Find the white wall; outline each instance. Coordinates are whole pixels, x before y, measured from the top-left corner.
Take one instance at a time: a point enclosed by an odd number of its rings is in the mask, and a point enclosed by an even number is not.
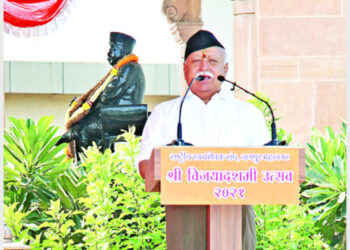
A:
[[[161,12],[162,0],[152,0],[148,1],[142,0],[101,0],[97,1],[89,0],[74,0],[75,6],[70,7],[70,14],[66,22],[57,30],[44,37],[28,38],[22,37],[20,38],[4,34],[4,61],[43,61],[76,62],[106,62],[107,54],[109,47],[109,31],[115,31],[124,32],[134,37],[137,40],[134,52],[140,57],[140,63],[179,63],[180,46],[176,42],[169,29],[170,25],[167,23],[166,18]]]
[[[139,56],[141,63],[180,63],[180,47],[175,41],[170,31],[170,26],[161,12],[162,0],[101,0],[97,1],[89,0],[75,0],[69,8],[70,12],[66,22],[57,30],[44,37],[19,38],[4,33],[4,61],[20,61],[99,62],[106,62],[106,56],[109,46],[109,31],[115,31],[124,32],[134,37],[137,41],[134,52]],[[229,0],[202,0],[202,19],[204,23],[203,28],[213,31],[218,38],[224,45],[229,53],[229,61],[233,63],[233,3]],[[232,66],[228,74],[233,76]]]
[[[109,31],[116,31],[124,32],[134,37],[137,41],[134,52],[140,57],[140,63],[182,63],[180,57],[180,48],[170,31],[170,26],[167,22],[166,18],[161,12],[162,0],[152,0],[148,1],[142,0],[101,0],[97,1],[89,0],[75,0],[69,8],[70,12],[66,22],[57,30],[46,36],[26,38],[4,34],[4,61],[37,61],[60,62],[106,62],[107,54],[109,47]],[[204,24],[203,28],[213,31],[214,33],[227,49],[230,66],[228,75],[232,80],[233,76],[233,5],[231,0],[202,0],[202,19]]]
[[[227,60],[229,64],[229,70],[226,78],[234,81],[234,54],[233,56],[234,48],[234,36],[233,32],[234,28],[233,11],[233,4],[232,0],[202,0],[202,13],[203,29],[211,31],[223,45],[225,47],[227,54]],[[230,91],[231,85],[223,82],[223,86],[228,93],[234,95],[234,93]]]
[[[223,45],[226,49],[227,53],[227,57],[229,64],[229,71],[227,77],[229,79],[233,79],[234,73],[233,61],[234,61],[233,53],[234,51],[234,37],[233,30],[234,26],[233,13],[233,0],[202,0],[202,12],[203,28],[212,32]]]
[[[34,38],[15,37],[4,34],[4,61],[37,61],[60,62],[98,62],[107,63],[106,56],[109,46],[109,31],[115,31],[124,32],[134,36],[137,41],[134,52],[140,57],[140,63],[173,64],[181,64],[180,46],[176,42],[170,31],[166,18],[161,12],[162,0],[102,0],[98,1],[86,0],[75,0],[75,6],[65,24],[61,28],[47,36]],[[54,124],[63,127],[64,123],[64,116],[67,106],[74,95],[32,94],[11,94],[5,95],[5,115],[20,118],[31,118],[37,121],[41,116],[51,114],[55,116]],[[229,68],[228,79],[233,79],[233,9],[231,0],[202,0],[202,19],[204,23],[203,28],[212,31],[227,49],[228,54]],[[161,101],[175,97],[173,96],[146,96],[144,102],[150,105],[148,109],[152,110],[153,106]]]

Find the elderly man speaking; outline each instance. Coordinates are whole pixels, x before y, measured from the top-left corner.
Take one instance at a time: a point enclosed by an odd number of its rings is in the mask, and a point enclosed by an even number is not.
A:
[[[222,88],[222,83],[216,78],[221,75],[226,76],[228,69],[228,64],[226,60],[226,52],[224,47],[210,31],[200,30],[191,37],[186,44],[184,68],[184,76],[188,85],[193,81],[192,86],[183,104],[182,117],[182,128],[184,140],[191,143],[195,146],[226,147],[234,147],[261,146],[269,141],[269,134],[262,113],[251,104],[235,99]],[[140,174],[144,177],[148,161],[153,148],[166,145],[176,137],[180,106],[182,97],[161,103],[155,107],[144,128],[141,143],[141,149],[137,159],[139,163]],[[242,249],[255,249],[256,241],[254,214],[252,206],[242,206]]]

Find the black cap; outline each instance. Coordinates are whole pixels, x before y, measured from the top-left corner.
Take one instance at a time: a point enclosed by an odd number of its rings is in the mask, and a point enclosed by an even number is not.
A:
[[[187,41],[185,53],[185,59],[184,57],[185,61],[189,55],[194,52],[200,50],[211,47],[216,46],[223,48],[225,47],[216,39],[216,38],[211,32],[204,30],[199,30],[199,31],[189,38],[189,40]]]
[[[135,43],[136,41],[133,37],[127,34],[119,32],[110,32],[110,42],[112,42],[127,41],[131,43]]]

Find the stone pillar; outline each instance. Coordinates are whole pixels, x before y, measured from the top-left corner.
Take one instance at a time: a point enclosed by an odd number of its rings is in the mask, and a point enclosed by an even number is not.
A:
[[[341,121],[346,118],[346,0],[315,1],[311,0],[234,0],[234,28],[235,78],[238,84],[253,92],[260,91],[269,97],[275,104],[276,111],[275,116],[281,118],[277,125],[293,135],[292,145],[298,143],[302,147],[309,141],[313,127],[323,130],[327,126],[331,126],[339,134],[341,126]],[[241,99],[250,98],[239,92],[235,96]]]
[[[180,53],[181,62],[183,62],[185,46],[185,44],[190,37],[195,33],[202,28],[203,24],[201,17],[201,0],[163,0],[162,9],[163,14],[166,16],[169,23],[172,24],[170,30],[176,41],[180,46]],[[181,86],[181,92],[184,93],[187,88],[187,84],[184,79],[182,66],[180,72],[180,79],[182,79]]]
[[[201,0],[163,0],[162,10],[164,15],[166,16],[169,23],[173,24],[171,28],[171,32],[174,36],[176,41],[180,44],[184,44],[196,31],[200,30],[203,24],[200,16],[201,12]]]
[[[238,0],[233,2],[234,6],[233,12],[234,16],[234,53],[235,79],[237,84],[253,92],[258,91],[257,70],[257,61],[258,57],[257,50],[258,43],[257,42],[257,21],[256,12],[257,0]],[[241,99],[248,99],[251,98],[244,93],[239,92],[234,95]]]
[[[346,118],[346,16],[344,11],[346,4],[346,0],[329,0],[325,1],[303,0],[259,0],[257,9],[258,45],[258,81],[259,89],[271,98],[276,104],[276,116],[282,118],[276,124],[293,135],[293,142],[304,146],[310,139],[313,126],[324,131],[325,126],[330,126],[338,133],[340,132],[341,120]]]

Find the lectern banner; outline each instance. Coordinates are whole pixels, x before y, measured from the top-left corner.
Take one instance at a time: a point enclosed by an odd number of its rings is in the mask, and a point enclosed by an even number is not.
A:
[[[228,148],[222,147],[218,148],[200,147],[163,147],[156,150],[160,150],[161,178],[161,203],[169,205],[193,205],[256,204],[298,204],[299,182],[299,153],[304,150],[300,148],[279,147],[237,148]]]

